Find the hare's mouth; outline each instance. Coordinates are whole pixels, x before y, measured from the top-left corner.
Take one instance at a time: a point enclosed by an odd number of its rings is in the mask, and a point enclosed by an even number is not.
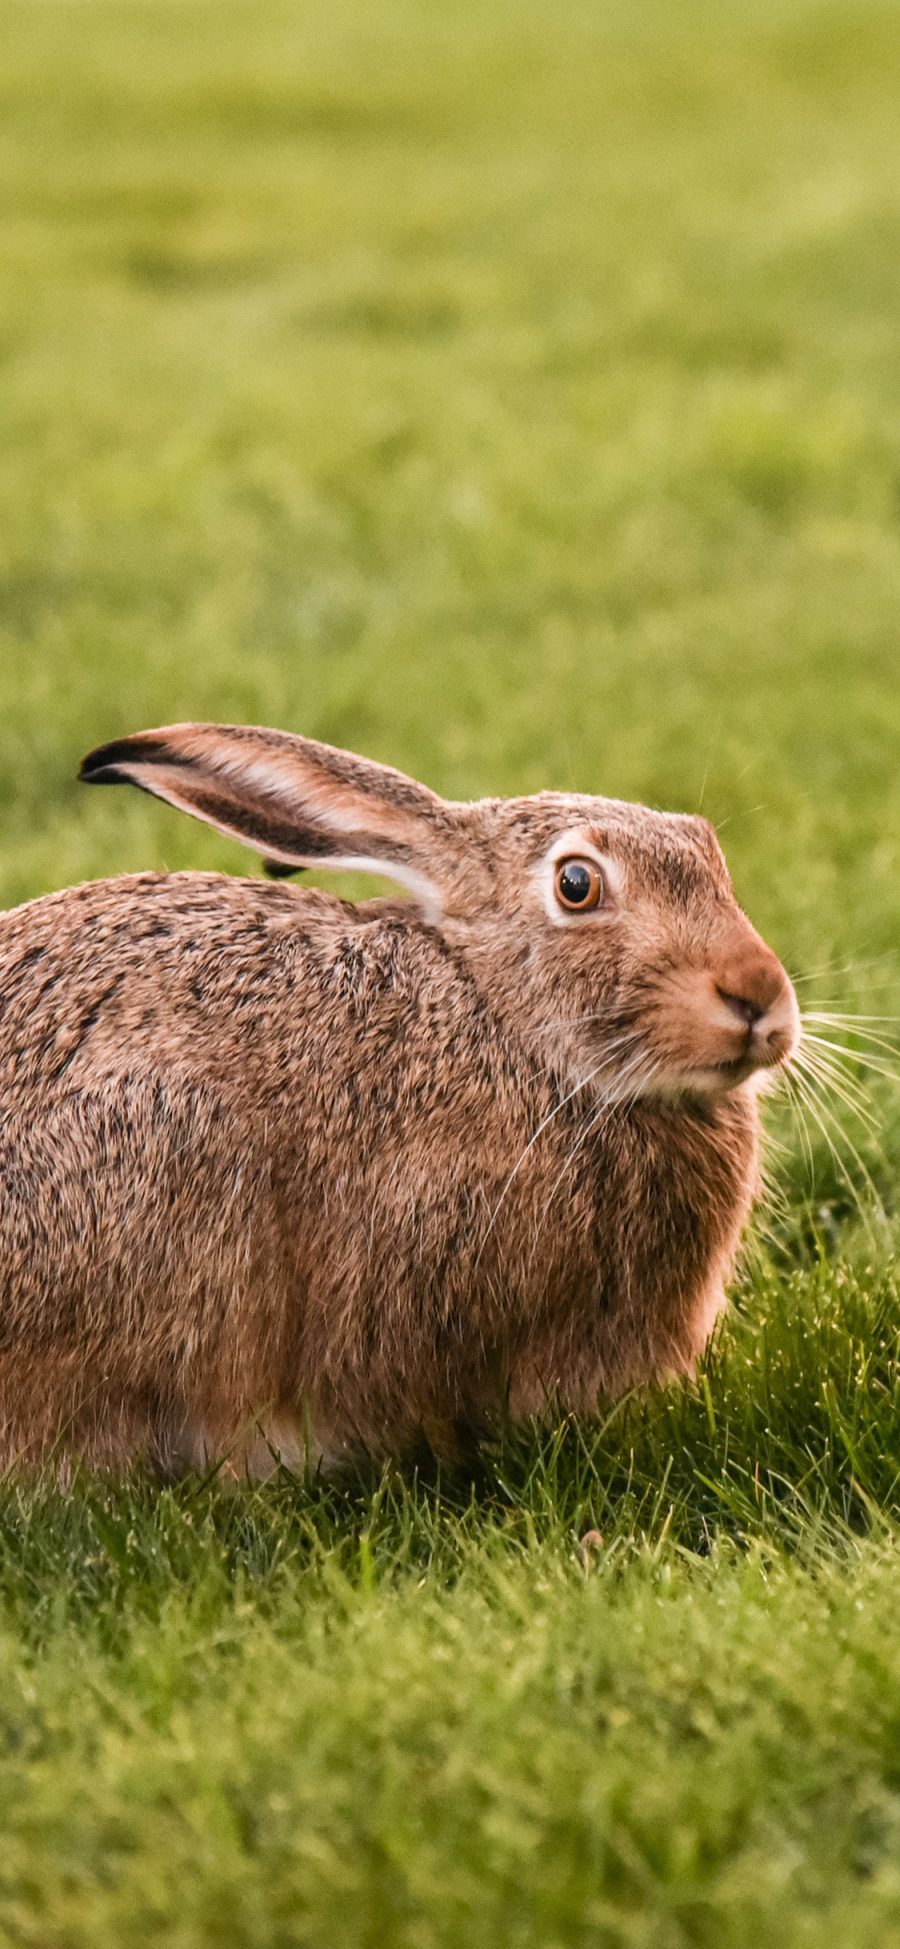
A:
[[[739,1056],[708,1061],[686,1069],[675,1085],[675,1093],[712,1097],[724,1095],[750,1082],[759,1090],[770,1087],[785,1064],[786,1056],[747,1050]]]
[[[727,982],[721,971],[679,969],[669,976],[658,1000],[657,1038],[662,1050],[662,1094],[714,1098],[742,1088],[761,1089],[782,1069],[794,1053],[799,1033],[799,1013],[794,992],[779,963],[766,954],[759,967],[735,968]]]
[[[761,1067],[756,1060],[748,1056],[718,1061],[710,1066],[710,1071],[713,1076],[721,1079],[723,1083],[732,1086],[745,1080]]]
[[[759,1087],[763,1086],[770,1073],[768,1065],[762,1065],[750,1056],[713,1063],[708,1072],[709,1079],[704,1093],[713,1095],[726,1094],[754,1079]]]
[[[696,1065],[659,1080],[649,1094],[656,1094],[665,1099],[693,1098],[713,1098],[727,1094],[756,1077],[761,1079],[767,1074],[751,1061],[742,1059]]]

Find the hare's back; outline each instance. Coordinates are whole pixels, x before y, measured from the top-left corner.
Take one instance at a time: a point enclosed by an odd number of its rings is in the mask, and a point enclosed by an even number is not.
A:
[[[308,1185],[336,1170],[348,1194],[365,1201],[364,1179],[391,1184],[404,1158],[404,1184],[416,1161],[426,1176],[448,1143],[471,1161],[473,1138],[493,1089],[491,1040],[468,992],[467,978],[435,935],[393,902],[354,907],[321,894],[250,880],[186,874],[146,876],[89,885],[39,900],[0,918],[0,1259],[34,1254],[33,1228],[69,1235],[77,1259],[84,1230],[71,1217],[81,1207],[96,1238],[126,1235],[139,1256],[174,1231],[184,1245],[235,1203],[245,1224],[256,1191],[257,1226],[268,1187],[296,1230],[298,1209],[309,1209]]]
[[[284,1042],[301,1032],[305,1013],[314,1011],[318,974],[335,954],[335,939],[354,927],[353,910],[328,897],[264,882],[201,874],[146,875],[80,886],[36,900],[0,917],[0,1116],[28,1103],[34,1112],[46,1112],[56,1099],[117,1079],[159,1075],[221,1082],[237,1072],[246,1090],[256,1063],[270,1070]]]
[[[322,1175],[334,1150],[345,1146],[344,1176],[357,1170],[355,1134],[368,1112],[401,1123],[405,1094],[389,1054],[408,1042],[408,1017],[429,974],[429,941],[390,906],[358,910],[319,894],[215,876],[175,875],[99,883],[48,897],[0,918],[0,1424],[3,1419],[4,1362],[71,1339],[82,1359],[124,1362],[123,1373],[174,1372],[195,1345],[198,1359],[264,1302],[269,1322],[259,1344],[270,1344],[282,1296],[296,1288],[305,1234],[322,1205]],[[248,1360],[246,1324],[234,1344],[237,1365]]]

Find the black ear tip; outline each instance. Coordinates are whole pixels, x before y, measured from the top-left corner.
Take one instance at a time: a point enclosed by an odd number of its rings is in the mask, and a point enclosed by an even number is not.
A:
[[[293,875],[302,873],[305,869],[300,865],[273,858],[264,858],[263,863],[263,872],[270,878],[276,880],[287,879]]]
[[[104,744],[91,752],[82,761],[78,775],[80,781],[92,784],[138,783],[126,767],[138,764],[146,766],[165,761],[170,755],[165,742],[148,738],[126,738]]]
[[[112,758],[113,747],[105,746],[92,751],[83,759],[78,772],[79,781],[91,784],[106,784],[127,782],[126,776],[115,764]]]

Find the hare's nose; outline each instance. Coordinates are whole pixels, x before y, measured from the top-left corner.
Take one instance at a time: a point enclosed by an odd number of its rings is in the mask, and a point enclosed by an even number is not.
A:
[[[786,978],[780,964],[774,956],[745,961],[720,972],[716,982],[717,991],[721,999],[746,1027],[752,1030],[773,1005],[781,998],[786,986]]]
[[[765,1011],[756,1001],[731,993],[719,986],[717,991],[722,1001],[726,1003],[731,1011],[749,1028],[753,1028]]]

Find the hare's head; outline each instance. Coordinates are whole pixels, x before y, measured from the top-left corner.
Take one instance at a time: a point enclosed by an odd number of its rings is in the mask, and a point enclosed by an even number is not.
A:
[[[659,813],[640,806],[600,798],[546,794],[472,809],[495,828],[495,851],[507,889],[506,906],[515,898],[514,928],[522,956],[535,967],[538,989],[548,1002],[547,1040],[565,1037],[569,1068],[581,1074],[595,1066],[602,1085],[630,1095],[720,1095],[755,1077],[761,1081],[791,1057],[799,1034],[799,1011],[788,975],[737,904],[715,831],[703,818]]]
[[[791,981],[739,908],[713,828],[705,821],[595,797],[555,794],[463,804],[447,802],[398,772],[314,741],[257,728],[188,724],[143,733],[103,747],[85,759],[81,776],[93,783],[132,782],[245,842],[284,867],[323,866],[370,870],[395,879],[411,891],[422,917],[467,956],[478,986],[525,1040],[579,1082],[591,1075],[621,1095],[719,1095],[785,1064],[796,1046],[800,1021]]]

